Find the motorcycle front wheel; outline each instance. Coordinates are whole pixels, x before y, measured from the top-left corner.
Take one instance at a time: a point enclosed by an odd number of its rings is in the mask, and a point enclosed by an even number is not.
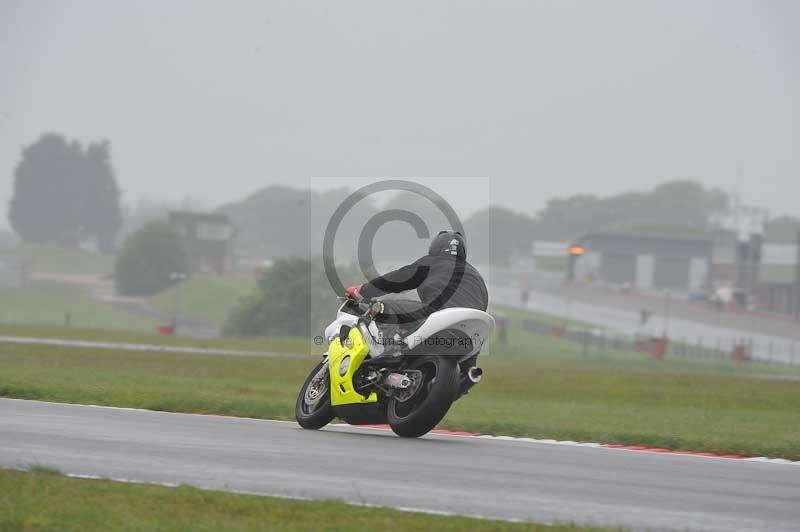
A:
[[[387,405],[387,417],[390,427],[400,437],[419,437],[427,433],[435,427],[446,414],[455,398],[459,385],[459,372],[455,357],[428,355],[419,358],[409,365],[409,369],[419,370],[421,374],[421,382],[418,389],[411,397],[404,401],[400,401],[394,397],[390,399]]]
[[[312,371],[307,378],[300,391],[296,403],[295,414],[298,424],[305,429],[315,430],[323,427],[332,421],[335,416],[330,399],[330,378],[328,372],[327,360],[322,360]]]

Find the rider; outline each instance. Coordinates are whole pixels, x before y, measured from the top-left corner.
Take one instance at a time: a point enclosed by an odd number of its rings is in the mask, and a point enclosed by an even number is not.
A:
[[[352,286],[346,289],[347,296],[357,301],[369,300],[389,293],[398,293],[416,289],[421,301],[397,300],[386,300],[374,306],[372,313],[376,322],[397,325],[407,333],[416,329],[432,313],[445,308],[464,307],[486,311],[488,304],[488,292],[482,276],[467,260],[466,240],[459,231],[441,231],[432,239],[427,255],[408,265],[371,280],[366,284]],[[461,364],[467,369],[475,365],[477,354]],[[396,357],[400,355],[399,350],[388,349],[382,357]]]

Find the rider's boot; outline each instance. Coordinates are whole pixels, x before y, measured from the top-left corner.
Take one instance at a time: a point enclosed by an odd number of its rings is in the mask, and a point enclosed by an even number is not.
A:
[[[389,366],[398,364],[401,360],[402,356],[402,339],[399,334],[395,334],[388,346],[385,347],[384,352],[377,356],[367,359],[364,363],[370,366],[381,365]]]

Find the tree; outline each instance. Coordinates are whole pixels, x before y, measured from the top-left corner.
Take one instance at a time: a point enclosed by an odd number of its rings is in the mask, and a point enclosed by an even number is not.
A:
[[[396,220],[384,223],[376,234],[373,249],[373,253],[376,262],[381,262],[407,264],[427,253],[430,241],[440,230],[451,230],[451,224],[445,214],[449,208],[444,204],[440,204],[425,196],[409,191],[398,191],[386,201],[380,210],[379,215],[391,214],[390,219]],[[410,220],[405,219],[409,214],[412,220],[417,218],[427,230],[427,237],[419,238]],[[361,226],[367,226],[366,222]],[[370,225],[377,223],[373,221]]]
[[[590,231],[621,230],[641,227],[680,229],[691,231],[703,231],[714,228],[715,216],[729,209],[729,199],[725,193],[717,189],[707,189],[698,183],[687,180],[666,182],[647,192],[629,192],[603,198],[585,194],[549,200],[545,208],[536,215],[536,238],[555,240],[575,238]]]
[[[228,215],[239,230],[236,243],[238,250],[246,254],[266,257],[309,256],[310,191],[276,185],[259,190],[240,202],[225,205],[218,210]]]
[[[327,225],[336,210],[351,193],[347,188],[337,188],[322,192],[309,189],[297,189],[280,185],[273,185],[260,190],[239,202],[227,204],[217,210],[227,214],[238,229],[235,245],[239,253],[271,259],[283,257],[309,257],[322,253],[323,239]],[[355,247],[360,231],[374,211],[368,198],[362,201],[345,216],[337,232],[335,243],[337,258],[354,258]]]
[[[9,209],[9,220],[13,229],[25,242],[49,242],[66,243],[73,240],[79,229],[77,192],[78,186],[76,161],[80,158],[80,146],[76,143],[68,144],[62,135],[46,134],[36,143],[23,149],[22,161],[16,166],[13,193]]]
[[[111,251],[122,225],[122,219],[120,203],[120,191],[117,185],[110,162],[109,144],[106,140],[98,143],[90,143],[87,148],[82,159],[84,170],[85,190],[83,196],[82,227],[85,232],[96,237],[98,249],[102,251]]]
[[[111,248],[121,226],[120,195],[110,162],[108,142],[92,143],[84,150],[78,141],[69,142],[61,135],[49,133],[44,135],[35,143],[23,149],[22,159],[15,169],[14,189],[9,208],[9,219],[15,232],[26,242],[56,243],[73,245],[90,237],[96,238],[99,250],[107,250]]]
[[[484,208],[470,216],[465,222],[467,237],[469,260],[474,263],[489,264],[498,266],[507,267],[511,264],[511,259],[516,255],[525,256],[531,251],[533,239],[533,220],[523,214],[514,212],[504,207],[495,207]]]
[[[232,311],[224,328],[224,334],[231,335],[290,336],[305,337],[320,335],[328,323],[332,321],[339,303],[332,290],[319,260],[311,260],[301,257],[290,257],[276,260],[273,265],[265,270],[259,280],[256,294],[242,299],[237,307]],[[353,267],[337,267],[338,273],[344,282],[356,282],[363,277]]]
[[[766,240],[772,242],[793,243],[797,243],[797,236],[800,231],[800,218],[784,215],[770,220],[766,227]]]
[[[189,259],[180,237],[174,233],[166,222],[156,221],[147,224],[126,239],[116,260],[114,275],[117,292],[126,295],[151,295],[166,288],[175,282],[170,274],[174,272],[189,273]]]

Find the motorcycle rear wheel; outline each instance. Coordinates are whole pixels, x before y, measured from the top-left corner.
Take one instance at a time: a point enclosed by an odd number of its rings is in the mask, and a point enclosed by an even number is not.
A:
[[[387,404],[387,418],[391,428],[398,436],[412,438],[421,436],[429,432],[443,419],[453,402],[459,387],[459,374],[458,365],[455,358],[447,356],[426,355],[419,358],[410,365],[408,369],[416,369],[422,371],[423,379],[420,390],[404,403],[392,397]]]
[[[328,373],[327,360],[323,360],[310,373],[300,390],[296,403],[295,414],[297,422],[302,428],[314,430],[322,428],[333,420],[335,416],[330,399],[330,378]]]

